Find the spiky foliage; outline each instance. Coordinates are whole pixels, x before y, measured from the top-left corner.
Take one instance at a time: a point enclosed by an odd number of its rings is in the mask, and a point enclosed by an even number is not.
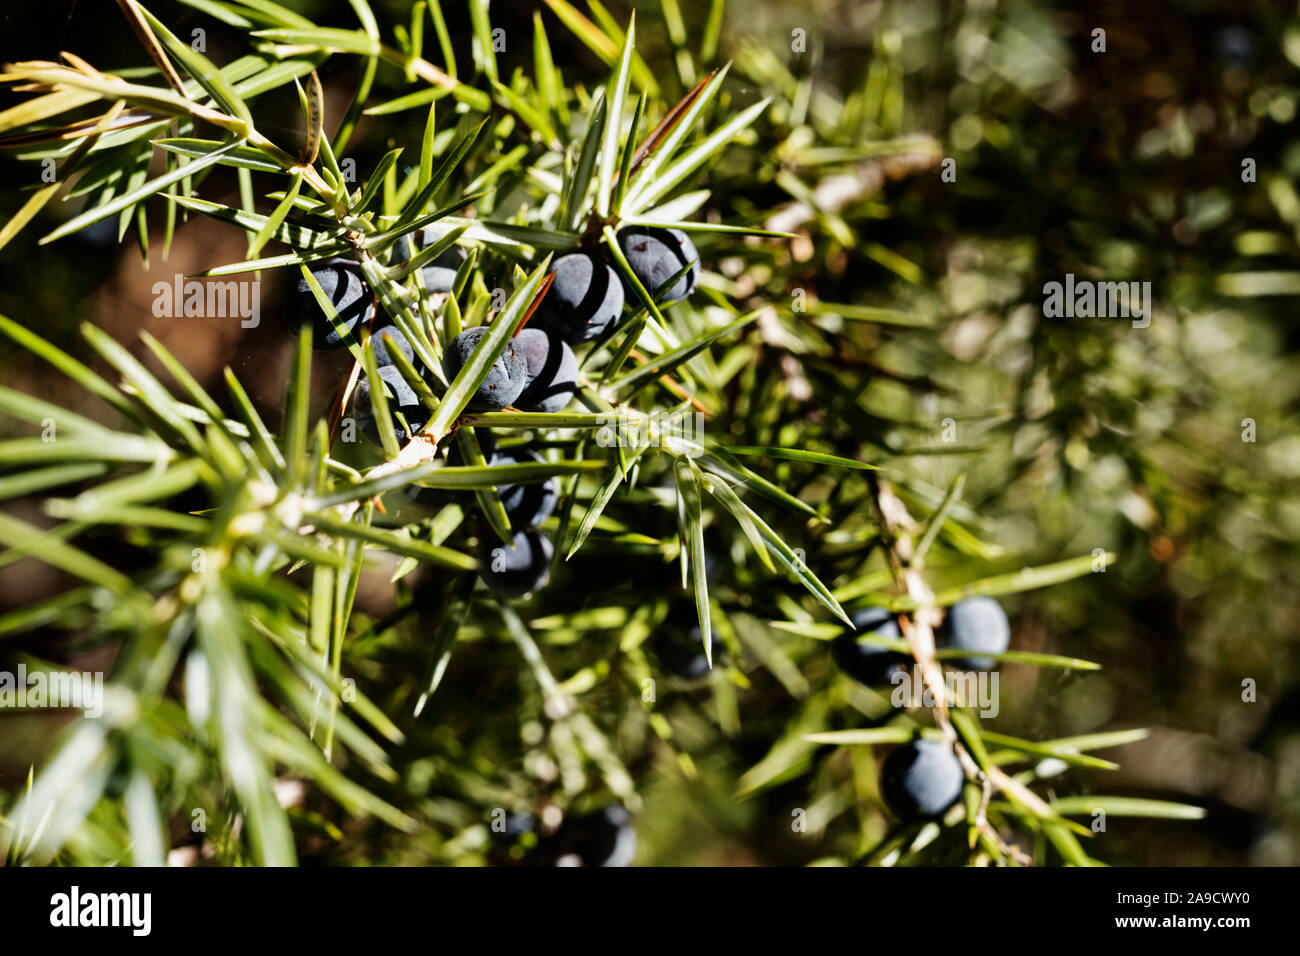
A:
[[[168,383],[99,329],[84,327],[86,342],[120,377],[113,383],[19,323],[0,317],[0,331],[101,399],[118,418],[111,427],[9,389],[0,389],[0,411],[34,425],[57,422],[58,441],[16,437],[0,442],[0,497],[70,489],[44,505],[62,523],[51,533],[2,516],[0,542],[81,579],[81,587],[0,619],[0,635],[55,627],[121,646],[104,718],[80,723],[5,816],[12,860],[157,863],[171,841],[161,822],[205,811],[205,847],[227,862],[293,863],[319,834],[346,856],[361,852],[351,819],[368,815],[389,829],[369,838],[392,861],[480,859],[492,808],[578,807],[608,793],[635,808],[659,752],[689,781],[714,772],[717,732],[700,730],[700,694],[723,737],[735,737],[746,710],[736,692],[758,680],[797,700],[797,712],[737,785],[750,798],[805,772],[819,746],[902,742],[920,730],[952,743],[968,776],[967,799],[946,820],[966,859],[1022,860],[1005,836],[1013,823],[1043,836],[1067,863],[1091,862],[1067,813],[1090,813],[1105,797],[1071,809],[1032,790],[1044,756],[1094,770],[1113,765],[1086,753],[1132,735],[1030,741],[985,731],[969,701],[948,693],[933,635],[945,605],[970,594],[1006,595],[1104,569],[1112,556],[1090,554],[1004,575],[988,565],[1005,556],[961,499],[962,478],[940,489],[891,464],[884,476],[861,453],[897,454],[896,418],[867,411],[835,360],[836,341],[853,322],[931,337],[923,309],[809,300],[752,280],[788,258],[791,233],[746,195],[755,184],[785,190],[815,218],[821,258],[860,244],[854,225],[813,198],[803,173],[873,157],[903,154],[922,167],[936,158],[928,139],[900,139],[872,123],[865,92],[833,123],[807,117],[806,89],[770,119],[770,96],[741,107],[715,57],[719,17],[711,15],[700,47],[688,44],[677,3],[663,3],[681,97],[637,54],[635,27],[552,0],[545,7],[613,69],[595,93],[565,83],[537,16],[532,71],[500,72],[486,2],[471,0],[473,74],[462,76],[437,0],[388,40],[364,0],[353,0],[360,28],[323,27],[267,0],[192,5],[246,32],[253,52],[223,67],[207,61],[135,0],[119,0],[156,67],[119,76],[79,59],[10,64],[0,80],[35,95],[0,120],[4,142],[59,161],[59,185],[38,191],[0,235],[7,242],[62,189],[91,202],[43,239],[49,242],[114,216],[146,245],[146,199],[162,197],[168,245],[180,215],[209,215],[249,234],[245,261],[212,265],[208,278],[283,268],[310,278],[312,261],[350,256],[434,382],[399,357],[396,364],[430,414],[426,427],[399,447],[367,327],[349,333],[320,294],[353,359],[328,408],[310,407],[311,333],[300,335],[280,428],[272,430],[229,370],[224,395],[210,395],[156,339],[144,343]],[[555,414],[466,412],[467,399],[546,294],[551,256],[579,248],[603,251],[633,290],[630,316],[582,354],[581,407]],[[475,538],[510,535],[495,485],[563,477],[564,498],[548,526],[559,542],[552,588],[519,608],[476,589]],[[825,645],[847,621],[841,602],[884,604],[902,613],[904,641],[865,637],[916,657],[934,706],[897,712],[877,693],[825,678]],[[639,282],[620,252],[616,230],[625,224],[674,226],[696,237],[706,262],[731,257],[746,282],[710,271],[693,301],[668,307]],[[718,636],[728,652],[703,691],[656,689],[644,642],[681,611],[669,587],[682,585],[706,655]],[[420,145],[386,152],[354,189],[341,161],[363,112],[381,118],[426,109]],[[522,672],[506,722],[445,704],[449,666],[472,655],[462,681]],[[304,144],[294,151],[260,132],[251,103],[293,83],[301,98]],[[331,56],[361,58],[361,84],[332,138],[314,69]],[[383,552],[392,556],[399,611],[379,620],[352,611],[364,567]],[[339,439],[359,375],[367,375],[384,453],[378,460]],[[472,249],[449,295],[424,295],[419,268],[455,243]],[[484,433],[544,443],[546,462],[488,467],[480,444]],[[146,546],[150,566],[129,576],[93,552],[104,529]],[[483,322],[491,328],[454,380],[438,380],[442,348],[462,328]],[[901,828],[868,847],[870,861],[892,862],[933,842],[933,826]],[[475,493],[432,514],[402,508],[391,493],[411,485]],[[218,166],[239,171],[242,207],[201,198],[204,177]],[[1072,672],[1097,666],[1071,657],[1010,651],[1000,658]],[[380,65],[398,66],[413,91],[372,103]],[[398,239],[421,229],[435,240],[408,263],[394,255]],[[916,267],[876,242],[864,254],[903,276]],[[816,781],[820,814],[845,801],[841,783]],[[814,394],[825,415],[790,419],[790,405]],[[485,276],[510,275],[511,294],[497,304]],[[307,802],[284,799],[289,780],[312,784]],[[866,773],[871,749],[854,748],[852,773]],[[430,25],[444,64],[423,57]],[[1189,809],[1151,802],[1138,811],[1180,815]],[[835,728],[853,713],[885,726]],[[936,590],[926,578],[941,561],[948,584]],[[752,147],[756,130],[777,149]],[[454,443],[465,464],[444,461]]]

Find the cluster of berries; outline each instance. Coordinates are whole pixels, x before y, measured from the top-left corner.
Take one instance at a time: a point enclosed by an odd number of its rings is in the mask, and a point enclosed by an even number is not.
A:
[[[553,262],[554,281],[528,327],[517,332],[468,402],[467,409],[483,412],[511,408],[531,412],[560,412],[578,393],[579,364],[572,347],[602,336],[619,324],[628,296],[619,274],[603,259],[586,251],[565,255]],[[506,598],[524,597],[546,584],[554,547],[537,526],[552,514],[560,492],[557,478],[538,485],[502,485],[497,488],[510,521],[512,539],[506,546],[487,535],[480,535],[480,574],[489,587]],[[618,235],[622,253],[642,286],[664,303],[682,300],[694,290],[700,274],[699,256],[687,235],[678,229],[629,226]],[[385,384],[397,439],[402,444],[426,425],[430,414],[394,364],[393,350],[401,351],[426,381],[430,372],[415,361],[414,350],[396,325],[387,323],[370,331],[380,380]],[[343,257],[316,263],[311,272],[348,333],[373,326],[376,315],[375,298],[356,263]],[[329,350],[346,344],[342,335],[323,313],[305,276],[295,287],[290,313],[298,325],[313,324],[316,347]],[[425,292],[450,293],[465,254],[453,246],[420,269]],[[482,325],[466,329],[449,342],[442,356],[442,372],[452,382],[489,330]],[[366,377],[354,389],[353,415],[363,434],[375,444],[381,444]],[[543,461],[537,453],[523,446],[499,451],[484,449],[490,466]],[[439,506],[447,500],[443,494],[412,486],[407,495],[420,504]],[[414,244],[404,237],[394,255],[401,262],[415,253]],[[458,464],[453,450],[448,464]]]
[[[951,748],[939,740],[919,739],[892,751],[882,765],[881,793],[893,812],[906,819],[941,816],[960,796],[965,776],[961,765]],[[882,607],[865,607],[849,615],[855,629],[842,634],[832,645],[832,656],[842,671],[866,685],[892,684],[914,664],[911,656],[876,645],[858,642],[858,636],[868,634],[897,640],[903,637],[895,616]],[[1010,643],[1010,626],[1004,610],[994,599],[980,596],[958,602],[948,609],[943,623],[935,632],[936,647],[967,651],[970,655],[955,659],[957,664],[973,670],[990,670],[997,662],[987,655],[1005,653]]]
[[[849,616],[856,629],[842,635],[833,642],[832,655],[839,668],[853,678],[872,687],[896,683],[897,675],[910,669],[913,663],[912,656],[877,645],[858,642],[858,636],[870,634],[889,639],[902,639],[902,633],[894,615],[884,608],[873,606],[857,610]],[[990,670],[996,665],[994,659],[984,655],[1004,653],[1009,646],[1010,630],[1006,614],[997,602],[987,597],[975,597],[955,604],[948,609],[943,623],[935,632],[936,648],[951,648],[970,652],[970,656],[957,658],[955,663],[972,670]]]

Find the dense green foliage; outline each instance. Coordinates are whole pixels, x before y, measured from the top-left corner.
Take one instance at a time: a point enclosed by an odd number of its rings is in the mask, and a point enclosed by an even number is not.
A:
[[[1092,752],[1144,740],[1115,699],[1164,691],[1135,646],[1188,605],[1204,607],[1184,655],[1235,658],[1210,681],[1173,688],[1168,707],[1189,713],[1204,696],[1236,708],[1247,677],[1274,703],[1295,683],[1273,637],[1294,601],[1294,363],[1270,313],[1245,296],[1281,279],[1228,257],[1293,256],[1290,171],[1259,154],[1260,185],[1185,162],[1196,119],[1164,117],[1134,145],[1120,89],[1086,113],[1105,128],[1104,146],[1071,134],[1060,34],[1036,10],[898,4],[870,28],[872,50],[836,50],[836,23],[797,13],[720,53],[723,4],[644,3],[635,20],[548,0],[522,16],[470,0],[464,35],[434,2],[388,18],[353,0],[350,20],[313,21],[276,4],[187,0],[183,30],[126,1],[153,67],[22,61],[3,78],[28,87],[0,129],[26,162],[56,161],[57,179],[10,213],[4,243],[44,231],[43,256],[102,222],[155,258],[203,215],[247,236],[246,256],[203,264],[208,276],[292,284],[313,260],[349,256],[417,354],[398,366],[430,416],[423,435],[403,445],[373,386],[382,450],[345,437],[355,381],[379,382],[373,344],[359,327],[341,363],[322,359],[265,304],[265,338],[293,354],[282,403],[257,402],[234,370],[200,383],[156,336],[124,343],[86,323],[81,343],[14,315],[0,331],[99,400],[56,402],[0,386],[7,437],[0,441],[0,499],[35,500],[54,526],[0,512],[0,567],[29,554],[75,580],[65,591],[0,615],[0,638],[50,658],[95,645],[115,648],[105,718],[73,722],[24,788],[9,777],[1,838],[14,862],[153,862],[186,845],[217,862],[497,863],[527,858],[491,833],[503,813],[534,812],[544,827],[618,800],[633,812],[646,862],[685,862],[700,831],[760,862],[1089,864],[1132,819],[1199,819],[1201,791],[1147,778],[1107,789],[1117,764]],[[600,253],[629,284],[623,321],[578,351],[583,386],[576,403],[555,415],[465,410],[490,365],[545,298],[552,259],[579,248]],[[865,638],[916,658],[932,687],[958,653],[933,650],[944,607],[980,593],[1001,598],[1017,623],[1011,650],[998,658],[997,716],[956,697],[905,709],[836,670],[829,647],[852,609],[880,605],[903,614],[902,638]],[[543,529],[558,545],[549,585],[525,602],[500,601],[480,584],[475,547],[510,535],[495,485],[557,476],[564,492]],[[877,771],[885,752],[920,735],[956,744],[968,783],[942,821],[899,822],[883,805]],[[637,282],[615,239],[637,223],[687,229],[705,265],[697,292],[671,305]],[[1152,324],[1044,318],[1041,288],[1065,275],[1150,280],[1158,291]],[[455,244],[470,251],[450,295],[425,295],[419,267]],[[490,328],[459,374],[421,377],[463,327]],[[707,677],[669,673],[664,635],[700,642],[714,657]],[[488,465],[486,434],[544,452],[544,464]],[[196,25],[231,38],[232,57],[212,63],[186,36]],[[416,228],[440,238],[411,265],[394,250]],[[40,230],[66,183],[85,206]],[[452,492],[434,509],[406,497],[411,484]],[[1244,235],[1224,232],[1239,188],[1242,218],[1258,220]],[[1245,94],[1225,71],[1222,113]],[[1003,52],[993,72],[973,37]],[[1242,442],[1243,418],[1255,421],[1262,445]]]

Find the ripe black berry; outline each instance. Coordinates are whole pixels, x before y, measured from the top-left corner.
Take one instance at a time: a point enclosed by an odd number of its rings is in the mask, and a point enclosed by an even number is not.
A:
[[[637,226],[624,228],[619,235],[619,243],[632,270],[647,292],[665,304],[682,300],[693,292],[699,280],[700,266],[698,253],[686,233],[678,229]],[[667,281],[689,263],[692,269],[666,290],[660,289]]]
[[[896,815],[905,819],[939,817],[960,797],[965,774],[960,763],[948,744],[937,740],[919,739],[894,749],[883,762],[881,773],[881,792],[886,802]]]
[[[832,643],[832,657],[841,670],[856,680],[871,686],[890,684],[897,674],[906,672],[912,666],[912,657],[875,645],[857,642],[858,635],[874,633],[883,638],[898,639],[902,636],[896,620],[886,608],[872,606],[859,609],[849,616],[856,628],[843,634]]]
[[[417,432],[428,422],[429,412],[395,366],[388,365],[378,368],[379,377],[388,385],[391,396],[386,396],[390,414],[402,413],[411,428]],[[379,432],[370,398],[370,381],[363,375],[358,381],[354,390],[353,403],[354,418],[366,436],[376,445],[381,444]],[[394,427],[399,444],[405,444],[411,437],[394,416]]]
[[[374,298],[357,264],[349,259],[340,257],[313,264],[310,271],[345,327],[355,334],[359,321],[371,322],[375,314]],[[333,349],[345,345],[335,327],[326,316],[305,277],[300,276],[294,288],[288,310],[296,328],[309,324],[313,326],[313,346],[317,349]]]
[[[425,292],[448,292],[452,289],[457,271],[465,259],[467,254],[459,247],[453,245],[420,268]],[[418,238],[418,250],[412,242],[410,236],[404,236],[398,243],[393,257],[398,261],[406,261],[429,244],[425,239],[426,234],[422,231]]]
[[[539,483],[518,483],[498,485],[497,490],[510,520],[512,531],[518,531],[538,525],[553,513],[559,496],[560,486],[558,478],[553,477]],[[488,463],[493,466],[505,466],[514,464],[541,463],[545,460],[537,453],[525,448],[517,447],[498,451],[491,455]]]
[[[560,866],[607,867],[628,867],[635,855],[637,840],[628,811],[621,805],[613,804],[595,813],[566,819],[554,837],[555,865]]]
[[[487,376],[467,404],[467,408],[478,411],[497,411],[511,405],[519,398],[527,381],[527,363],[522,350],[512,340],[489,371]],[[488,326],[476,326],[461,332],[448,346],[443,357],[442,366],[449,382],[454,379],[488,330]]]
[[[415,351],[397,325],[391,323],[374,330],[371,337],[372,345],[377,364],[381,367],[394,364],[388,340],[392,341],[397,351],[401,352],[406,358],[414,363]]]
[[[538,326],[552,329],[562,338],[571,343],[590,340],[600,335],[621,318],[624,301],[624,289],[615,271],[607,264],[593,255],[580,252],[559,257],[553,264],[554,279],[534,318]]]
[[[975,652],[972,656],[956,659],[955,663],[977,670],[986,670],[995,667],[997,662],[992,658],[979,655],[1004,653],[1009,648],[1010,632],[1008,620],[1000,604],[990,597],[980,596],[961,601],[949,608],[943,623],[936,633],[937,646],[955,648]]]
[[[523,353],[527,366],[527,384],[515,404],[520,410],[540,412],[559,412],[569,404],[576,392],[579,367],[575,356],[570,347],[553,331],[542,328],[525,328],[515,337],[515,343]]]
[[[553,555],[553,546],[548,537],[538,531],[530,529],[515,533],[509,545],[504,544],[494,536],[486,533],[480,538],[478,556],[480,563],[480,576],[495,593],[505,598],[521,598],[544,586],[549,578],[550,561]]]

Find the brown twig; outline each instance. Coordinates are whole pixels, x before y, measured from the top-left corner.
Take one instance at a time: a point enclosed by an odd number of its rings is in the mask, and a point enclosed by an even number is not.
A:
[[[933,710],[936,723],[947,741],[951,744],[969,779],[979,782],[986,791],[982,805],[986,805],[990,788],[1002,791],[1038,816],[1047,819],[1056,819],[1056,815],[1042,798],[998,767],[992,765],[985,774],[962,744],[948,716],[948,698],[942,670],[934,654],[933,628],[942,619],[933,594],[919,569],[912,566],[913,550],[911,535],[918,526],[890,487],[876,472],[866,475],[872,491],[872,501],[881,524],[885,553],[896,583],[917,605],[913,611],[899,615],[899,622],[915,659],[922,670],[923,683],[938,703]],[[1000,848],[1021,860],[995,833],[981,818],[978,825],[994,836]]]
[[[659,379],[662,384],[680,398],[689,401],[696,410],[712,417],[714,413],[681,385],[668,373],[663,373]],[[648,365],[651,360],[635,348],[630,351],[629,355]]]

